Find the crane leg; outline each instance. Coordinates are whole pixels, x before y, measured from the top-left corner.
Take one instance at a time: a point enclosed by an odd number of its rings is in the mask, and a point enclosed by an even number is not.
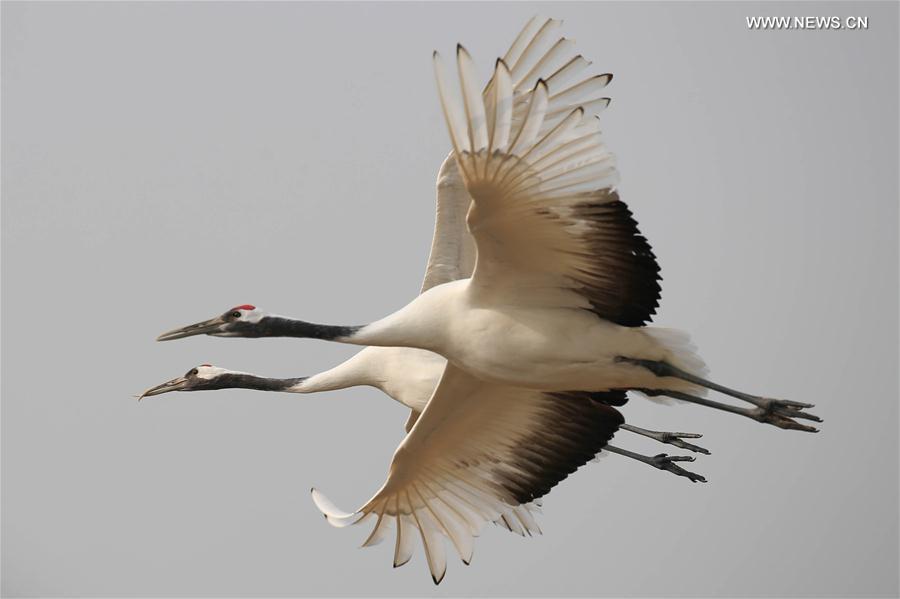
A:
[[[708,450],[700,446],[684,441],[682,439],[694,439],[701,438],[703,434],[676,432],[654,431],[627,424],[623,424],[618,428],[650,438],[665,444],[669,444],[679,448],[708,455],[711,453]]]
[[[670,456],[666,454],[660,454],[653,456],[648,456],[640,454],[611,445],[607,445],[604,450],[637,460],[661,470],[665,470],[677,475],[685,477],[694,482],[706,482],[705,477],[687,470],[679,466],[676,462],[690,462],[694,461],[694,457],[690,456]]]
[[[675,377],[755,405],[754,409],[740,408],[677,391],[657,389],[634,389],[653,396],[663,395],[738,414],[760,422],[771,424],[781,428],[813,432],[818,432],[817,428],[799,423],[794,419],[801,419],[822,422],[820,418],[803,410],[814,406],[810,404],[786,400],[780,400],[752,395],[729,388],[684,371],[666,362],[621,357],[617,360],[646,368],[659,377]]]
[[[737,407],[678,391],[668,390],[642,389],[635,389],[650,396],[666,396],[692,403],[730,412],[750,418],[759,422],[771,424],[780,428],[812,432],[820,432],[817,428],[799,423],[794,418],[806,419],[818,422],[823,421],[818,417],[800,410],[803,408],[773,404],[751,408]]]

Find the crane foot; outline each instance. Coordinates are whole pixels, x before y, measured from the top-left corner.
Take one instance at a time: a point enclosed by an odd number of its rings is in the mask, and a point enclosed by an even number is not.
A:
[[[708,482],[703,476],[692,472],[685,469],[676,464],[676,462],[693,462],[695,458],[691,456],[670,456],[663,453],[651,457],[649,464],[658,469],[667,471],[677,475],[685,477],[694,482]]]
[[[810,404],[785,400],[779,400],[770,398],[756,397],[753,402],[758,408],[749,411],[748,416],[759,422],[768,423],[783,429],[789,429],[810,432],[820,432],[817,428],[797,422],[796,418],[817,422],[822,422],[821,418],[803,410],[814,406]]]

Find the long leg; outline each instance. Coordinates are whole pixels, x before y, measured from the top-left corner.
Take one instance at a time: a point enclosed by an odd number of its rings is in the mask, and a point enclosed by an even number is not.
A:
[[[684,371],[663,361],[657,361],[619,357],[617,360],[646,368],[659,377],[674,377],[742,400],[755,405],[755,409],[740,408],[677,391],[635,389],[649,395],[663,395],[742,415],[758,421],[772,424],[781,428],[799,430],[810,432],[819,432],[815,427],[799,424],[794,418],[823,422],[820,418],[802,410],[815,406],[806,403],[761,397],[737,391]]]
[[[737,407],[678,391],[666,390],[638,389],[636,390],[651,396],[657,396],[662,395],[705,406],[738,414],[760,422],[767,423],[786,429],[798,430],[808,432],[820,432],[817,428],[799,423],[793,419],[798,418],[821,422],[819,417],[803,412],[799,408],[771,405],[767,407],[745,408]]]
[[[650,438],[665,444],[669,444],[680,448],[703,454],[709,455],[710,453],[707,449],[684,441],[681,439],[694,439],[701,438],[703,434],[676,432],[654,431],[627,424],[623,424],[618,428]]]
[[[706,482],[705,477],[689,471],[677,465],[676,462],[690,462],[694,461],[694,457],[690,456],[670,456],[666,454],[660,454],[653,456],[647,456],[617,447],[609,445],[607,445],[604,450],[637,460],[649,465],[655,468],[668,471],[674,474],[688,478],[693,482]]]

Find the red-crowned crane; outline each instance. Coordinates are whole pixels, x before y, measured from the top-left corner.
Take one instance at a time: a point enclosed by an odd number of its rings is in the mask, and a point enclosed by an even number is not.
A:
[[[552,93],[572,74],[574,58],[545,79],[535,74],[565,47],[562,39],[544,52],[558,21],[548,20],[534,35],[531,22],[496,67],[485,94],[478,93],[473,62],[462,46],[456,48],[462,98],[452,95],[439,54],[434,55],[438,87],[459,171],[472,202],[465,218],[478,250],[473,276],[433,286],[398,311],[367,325],[347,326],[318,324],[251,311],[230,311],[206,321],[164,333],[157,340],[171,340],[199,334],[251,337],[289,336],[313,338],[365,346],[406,347],[429,350],[449,359],[440,386],[459,391],[487,382],[547,391],[582,390],[592,391],[633,390],[656,396],[662,395],[725,410],[784,428],[816,432],[795,419],[820,420],[804,410],[812,404],[762,397],[734,390],[705,379],[706,368],[683,331],[646,326],[660,300],[659,269],[652,251],[614,187],[617,177],[613,157],[602,143],[596,118],[588,118],[585,108],[606,100],[592,96],[609,82],[611,75],[600,75]],[[708,388],[753,404],[753,409],[738,408],[702,398]],[[431,403],[444,395],[439,388]],[[528,92],[513,93],[525,84]]]
[[[496,66],[486,91],[480,93],[470,56],[460,45],[456,50],[462,97],[452,93],[438,53],[434,53],[438,88],[460,178],[471,201],[465,217],[478,252],[471,278],[437,276],[433,285],[403,308],[378,321],[362,326],[322,325],[242,308],[159,336],[161,341],[196,335],[251,337],[307,337],[360,345],[411,348],[436,352],[448,360],[430,400],[394,455],[385,485],[356,512],[343,512],[316,491],[313,497],[330,522],[338,527],[375,519],[367,545],[382,539],[395,527],[395,566],[411,557],[413,532],[421,536],[432,577],[439,583],[445,570],[442,537],[448,537],[464,561],[471,557],[471,544],[481,525],[546,492],[561,477],[556,458],[567,463],[587,455],[591,442],[603,446],[622,421],[616,410],[593,396],[637,391],[650,396],[666,396],[735,413],[784,428],[815,432],[797,419],[821,420],[805,411],[809,404],[766,398],[737,391],[707,380],[705,366],[683,332],[647,326],[660,300],[659,269],[652,251],[614,187],[618,175],[592,114],[609,101],[596,95],[612,77],[601,75],[568,84],[587,63],[579,55],[568,60],[569,41],[553,39],[558,22],[532,20]],[[750,403],[752,408],[738,407],[704,398],[709,388]],[[439,254],[435,267],[446,267]]]

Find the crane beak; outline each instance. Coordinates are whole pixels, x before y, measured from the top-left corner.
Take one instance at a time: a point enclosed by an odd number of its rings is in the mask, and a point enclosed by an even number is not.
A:
[[[221,326],[225,324],[225,320],[220,316],[204,321],[169,331],[157,337],[157,341],[163,341],[179,339],[191,336],[214,333],[219,332]]]
[[[187,377],[181,376],[146,390],[138,398],[138,402],[145,397],[152,396],[174,391],[179,391],[185,389],[188,385]]]

